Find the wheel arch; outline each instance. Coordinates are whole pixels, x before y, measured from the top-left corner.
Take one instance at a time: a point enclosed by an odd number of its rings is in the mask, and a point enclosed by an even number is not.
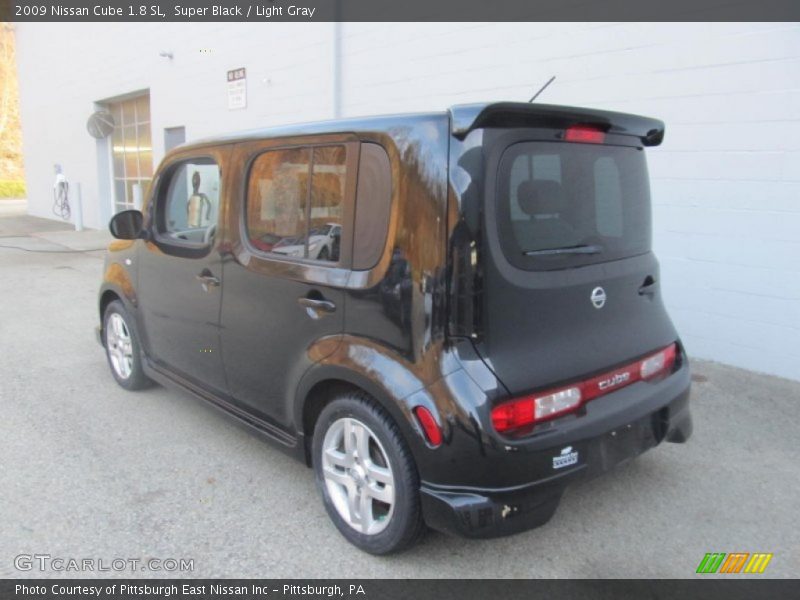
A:
[[[343,367],[330,365],[319,365],[304,376],[297,391],[295,403],[295,421],[304,441],[306,465],[311,466],[311,452],[315,424],[324,407],[339,394],[349,392],[359,392],[368,394],[392,419],[398,427],[403,438],[412,450],[421,440],[421,432],[413,420],[411,409],[404,403],[404,398],[393,394],[363,374]]]
[[[101,292],[99,300],[99,317],[102,325],[106,309],[110,303],[118,299],[124,303],[123,297],[115,290],[108,288]]]
[[[107,264],[103,276],[103,281],[100,288],[98,307],[100,311],[100,315],[101,323],[104,316],[104,312],[108,304],[114,299],[119,299],[130,313],[136,318],[136,306],[137,302],[135,289],[132,276],[119,262],[114,261]]]
[[[115,300],[120,301],[133,320],[141,343],[143,351],[147,346],[147,342],[140,319],[139,311],[137,309],[136,297],[129,279],[126,277],[123,281],[124,285],[120,285],[114,280],[110,280],[107,276],[100,288],[98,295],[99,330],[100,336],[102,341],[104,334],[104,322],[105,312],[109,304]]]

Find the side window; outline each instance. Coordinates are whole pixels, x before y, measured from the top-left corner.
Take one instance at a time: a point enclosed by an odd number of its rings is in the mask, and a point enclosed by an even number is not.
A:
[[[203,158],[183,162],[172,168],[166,182],[165,192],[160,196],[157,214],[157,230],[161,236],[174,240],[178,243],[200,244],[207,245],[213,241],[219,214],[220,194],[220,171],[218,165],[211,159]]]
[[[308,244],[308,258],[338,263],[340,254],[343,209],[346,178],[346,150],[344,146],[314,147],[313,159],[310,216]]]
[[[379,260],[384,249],[388,232],[391,208],[392,183],[390,160],[385,150],[376,143],[364,143],[361,148],[358,176],[353,256],[353,269],[364,270],[374,267]]]
[[[338,145],[268,151],[255,158],[249,173],[246,212],[247,235],[251,244],[258,250],[287,257],[316,260],[334,263],[339,262],[342,227],[342,216],[346,175],[346,148]]]

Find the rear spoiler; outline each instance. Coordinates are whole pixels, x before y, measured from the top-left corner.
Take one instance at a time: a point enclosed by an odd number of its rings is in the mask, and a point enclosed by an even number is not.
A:
[[[450,108],[451,134],[462,141],[472,130],[489,127],[505,128],[536,127],[563,129],[577,125],[591,125],[600,128],[606,133],[638,137],[644,146],[658,146],[664,138],[665,124],[659,120],[630,114],[575,107],[529,103],[502,102],[490,104],[457,105]]]

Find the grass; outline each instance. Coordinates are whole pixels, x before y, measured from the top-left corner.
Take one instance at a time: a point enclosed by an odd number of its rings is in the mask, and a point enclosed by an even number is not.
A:
[[[0,180],[0,199],[7,198],[26,198],[26,191],[25,182],[21,180]]]

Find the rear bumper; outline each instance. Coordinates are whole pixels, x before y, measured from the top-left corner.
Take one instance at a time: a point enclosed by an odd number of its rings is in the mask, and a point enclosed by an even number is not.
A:
[[[533,442],[529,448],[517,446],[514,455],[505,454],[505,464],[496,463],[500,470],[521,455],[524,462],[516,467],[530,468],[528,482],[510,487],[475,487],[445,486],[423,481],[421,488],[423,514],[428,525],[437,530],[460,536],[482,538],[513,534],[543,525],[552,517],[567,486],[577,480],[595,477],[665,441],[684,443],[692,434],[692,422],[689,406],[689,369],[684,367],[672,382],[653,396],[640,399],[636,410],[616,411],[606,409],[614,402],[611,397],[603,400],[607,407],[601,407],[598,399],[595,413],[582,424],[568,427],[553,438],[554,445]],[[502,456],[496,455],[492,460],[502,461]]]

